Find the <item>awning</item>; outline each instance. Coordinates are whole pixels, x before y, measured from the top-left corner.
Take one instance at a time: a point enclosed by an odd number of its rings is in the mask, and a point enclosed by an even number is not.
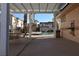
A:
[[[34,13],[41,12],[39,13],[44,12],[51,12],[49,13],[55,12],[59,12],[61,8],[62,9],[66,4],[67,3],[10,3],[10,12],[15,13],[23,13],[27,12],[25,13],[32,12]]]

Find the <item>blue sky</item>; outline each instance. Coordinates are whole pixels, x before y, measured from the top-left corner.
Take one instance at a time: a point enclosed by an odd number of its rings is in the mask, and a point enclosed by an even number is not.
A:
[[[24,14],[20,13],[13,13],[14,16],[21,19],[22,20],[24,20]]]
[[[38,13],[36,14],[35,15],[35,20],[38,20],[40,22],[47,22],[52,21],[54,17],[52,13]],[[17,13],[18,14],[13,14],[14,16],[20,18],[22,21],[24,18],[23,19],[24,15],[25,14],[19,13],[20,14]]]
[[[39,13],[35,15],[35,20],[38,20],[40,22],[47,22],[52,21],[54,17],[52,13],[51,14],[49,13]]]

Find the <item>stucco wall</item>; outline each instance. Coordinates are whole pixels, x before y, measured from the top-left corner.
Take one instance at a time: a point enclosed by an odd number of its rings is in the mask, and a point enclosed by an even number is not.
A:
[[[63,37],[64,37],[71,40],[75,41],[79,43],[79,28],[78,30],[79,26],[79,7],[75,9],[67,14],[64,19],[65,20],[62,24],[64,25],[61,25],[65,28],[66,28],[70,27],[70,23],[74,20],[75,26],[75,36],[74,36],[71,34],[69,29],[64,29],[63,32]]]

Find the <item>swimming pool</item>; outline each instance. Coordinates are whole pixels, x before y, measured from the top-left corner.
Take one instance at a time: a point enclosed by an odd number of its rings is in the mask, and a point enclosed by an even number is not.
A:
[[[42,32],[41,36],[42,35],[46,35],[53,34],[53,32]]]

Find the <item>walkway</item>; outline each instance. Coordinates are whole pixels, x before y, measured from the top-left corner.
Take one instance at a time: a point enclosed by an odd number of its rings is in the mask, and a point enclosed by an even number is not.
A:
[[[10,42],[9,45],[9,54],[10,56],[14,56],[18,55],[21,51],[22,49],[23,51],[23,48],[31,41],[29,40],[24,38],[20,38],[18,39],[14,40],[16,39],[8,41]]]
[[[52,39],[49,38],[47,39],[34,39],[24,50],[20,55],[23,56],[21,55],[26,56],[67,56],[78,55],[79,57],[79,44],[71,41],[69,40],[67,40],[63,39],[65,40],[59,39],[52,38],[54,39],[50,38]]]

